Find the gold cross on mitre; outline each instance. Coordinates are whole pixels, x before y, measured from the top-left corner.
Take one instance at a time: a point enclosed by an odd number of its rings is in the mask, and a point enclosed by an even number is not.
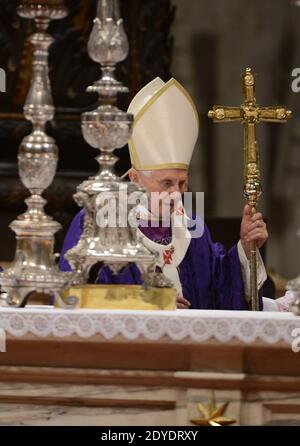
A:
[[[247,68],[242,75],[242,82],[244,98],[244,103],[239,107],[214,106],[213,110],[209,111],[208,116],[216,122],[229,122],[238,121],[242,122],[244,129],[244,195],[251,209],[253,215],[256,211],[256,207],[258,200],[262,193],[259,163],[259,154],[256,136],[256,124],[260,122],[265,122],[284,123],[292,116],[292,112],[285,107],[281,106],[271,107],[260,107],[256,104],[255,91],[255,77],[252,72],[251,68]],[[257,283],[256,241],[252,241],[250,248],[250,287],[251,309],[255,311],[259,310]]]

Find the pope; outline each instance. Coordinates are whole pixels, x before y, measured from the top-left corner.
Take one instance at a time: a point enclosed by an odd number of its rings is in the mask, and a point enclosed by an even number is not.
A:
[[[171,215],[169,225],[154,225],[140,224],[138,229],[142,241],[147,248],[157,256],[156,265],[173,283],[178,293],[177,308],[240,310],[249,310],[250,279],[249,256],[250,241],[256,240],[257,245],[257,257],[259,308],[263,311],[266,300],[262,298],[261,288],[267,276],[259,251],[269,237],[261,212],[252,215],[248,206],[244,206],[240,229],[240,240],[227,252],[221,244],[212,242],[208,227],[198,218],[187,214],[180,202],[170,201],[169,196],[182,195],[188,190],[188,169],[199,131],[199,120],[195,105],[184,87],[173,78],[164,83],[160,78],[156,78],[144,87],[133,99],[128,109],[134,116],[134,125],[129,147],[132,168],[128,171],[130,180],[143,186],[149,196],[153,193],[159,193],[160,200],[145,212],[146,216],[140,219],[147,222],[153,215],[159,222],[163,221],[166,209]],[[106,284],[141,284],[141,272],[135,264],[130,264],[118,274],[113,274],[107,265],[98,271],[97,283]],[[84,218],[84,209],[75,216],[63,244],[60,261],[60,268],[65,271],[72,269],[65,258],[65,252],[78,243],[83,230]],[[193,236],[188,220],[196,221],[203,229],[198,236]],[[179,218],[183,221],[182,225],[175,224]]]

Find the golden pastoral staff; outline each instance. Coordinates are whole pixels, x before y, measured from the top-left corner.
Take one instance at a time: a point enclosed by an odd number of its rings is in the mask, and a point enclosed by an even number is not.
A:
[[[262,121],[267,122],[284,123],[292,116],[292,112],[286,108],[281,106],[269,107],[260,107],[256,104],[255,91],[255,77],[252,72],[251,68],[247,68],[242,75],[242,82],[244,98],[244,103],[239,107],[232,107],[214,106],[213,110],[209,111],[208,116],[216,122],[222,122],[241,121],[244,127],[244,152],[245,156],[244,163],[244,195],[251,209],[252,214],[256,214],[256,209],[257,203],[262,192],[261,183],[261,178],[259,164],[259,154],[256,136],[256,124]],[[258,312],[259,307],[257,287],[257,262],[256,249],[257,251],[256,241],[250,242],[250,287],[251,309]]]

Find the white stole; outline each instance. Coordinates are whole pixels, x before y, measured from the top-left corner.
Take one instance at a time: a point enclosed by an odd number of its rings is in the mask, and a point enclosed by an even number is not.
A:
[[[146,237],[138,227],[137,230],[137,236],[149,251],[156,254],[157,257],[156,262],[156,266],[160,268],[165,276],[172,281],[178,293],[178,295],[183,297],[183,293],[178,270],[180,264],[185,256],[191,240],[191,235],[188,229],[187,221],[188,219],[183,206],[178,206],[174,211],[171,216],[172,239],[168,245],[164,245],[155,242]]]

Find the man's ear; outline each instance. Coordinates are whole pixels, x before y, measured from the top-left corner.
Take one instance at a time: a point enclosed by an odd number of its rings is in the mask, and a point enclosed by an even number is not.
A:
[[[128,174],[129,177],[131,182],[136,183],[140,182],[139,181],[139,176],[138,171],[134,168],[133,167],[129,169]]]

